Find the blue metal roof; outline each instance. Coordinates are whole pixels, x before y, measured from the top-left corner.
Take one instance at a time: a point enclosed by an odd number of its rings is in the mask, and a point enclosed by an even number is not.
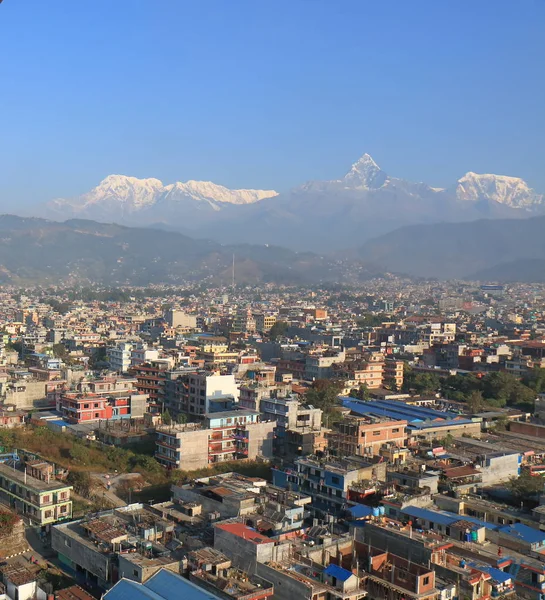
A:
[[[516,524],[506,526],[499,528],[500,532],[525,541],[532,544],[545,544],[545,533],[539,530],[520,523],[514,523]]]
[[[425,426],[430,427],[439,424],[449,424],[459,416],[455,413],[446,411],[439,411],[423,407],[408,405],[399,401],[380,400],[368,401],[363,401],[347,397],[341,397],[343,406],[358,414],[367,415],[371,415],[390,418],[396,420],[406,420],[412,425],[427,422]],[[459,424],[472,421],[468,420],[458,420],[454,422]],[[440,423],[433,423],[434,420],[441,420]]]
[[[143,584],[126,579],[122,579],[111,588],[104,596],[104,600],[178,600],[183,597],[186,600],[220,600],[219,596],[210,593],[193,583],[177,574],[162,568]]]
[[[369,516],[372,514],[372,508],[368,506],[360,504],[349,507],[348,510],[353,518],[361,518]]]
[[[148,580],[144,585],[151,590],[166,600],[178,600],[183,597],[186,600],[218,600],[219,597],[201,588],[195,584],[183,578],[179,575],[165,569],[161,569]]]
[[[491,575],[492,579],[497,582],[502,583],[506,583],[513,579],[512,575],[501,570],[493,567],[488,567],[482,570],[486,572]]]
[[[438,512],[414,506],[408,506],[402,509],[402,512],[408,516],[415,518],[425,520],[437,524],[449,526],[465,517]]]
[[[164,600],[164,598],[156,594],[143,585],[139,583],[126,579],[121,579],[118,583],[113,586],[103,597],[104,600]]]
[[[353,574],[352,572],[345,569],[339,566],[334,564],[330,564],[324,571],[324,575],[325,574],[329,576],[334,577],[338,580],[343,582],[349,579]]]

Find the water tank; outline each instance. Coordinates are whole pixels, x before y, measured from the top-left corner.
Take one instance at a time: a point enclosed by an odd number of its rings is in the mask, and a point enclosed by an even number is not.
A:
[[[478,538],[478,534],[477,531],[472,531],[471,534],[471,541],[476,542],[477,542]]]
[[[385,513],[385,507],[383,506],[379,506],[379,512],[380,516],[383,516]]]
[[[378,517],[380,513],[378,507],[376,507],[372,509],[372,516],[374,517]]]

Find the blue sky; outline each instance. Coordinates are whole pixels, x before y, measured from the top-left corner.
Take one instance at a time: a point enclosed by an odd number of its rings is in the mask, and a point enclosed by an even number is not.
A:
[[[386,171],[397,176],[445,186],[469,170],[522,176],[539,191],[545,192],[545,6],[544,0],[458,0],[454,1],[420,0],[5,0],[0,6],[1,93],[0,196],[3,209],[83,193],[111,172],[164,180],[208,179],[228,186],[285,189],[308,180],[340,177],[363,152],[369,152]]]

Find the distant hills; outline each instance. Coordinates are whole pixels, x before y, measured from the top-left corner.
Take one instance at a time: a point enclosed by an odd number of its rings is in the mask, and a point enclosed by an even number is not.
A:
[[[396,273],[419,277],[478,279],[484,281],[545,281],[545,216],[525,219],[492,220],[407,226],[369,241],[357,249],[332,256],[296,251],[276,246],[242,244],[222,245],[214,241],[194,239],[179,233],[142,228],[135,228],[80,219],[72,219],[63,223],[41,219],[2,215],[0,219],[0,283],[100,283],[120,285],[142,285],[188,281],[231,284],[233,256],[235,256],[235,276],[238,283],[272,282],[279,284],[295,284],[333,282],[352,284],[383,273]]]
[[[482,220],[465,223],[447,223],[407,226],[367,242],[357,251],[357,258],[377,268],[422,277],[435,277],[443,279],[460,278],[488,281],[500,281],[545,282],[545,216],[524,219]]]
[[[231,284],[233,255],[235,256],[235,274],[237,283],[271,282],[293,284],[323,281],[339,281],[352,272],[333,259],[321,257],[310,253],[299,253],[279,247],[242,245],[223,246],[216,242],[192,239],[179,233],[140,228],[134,228],[79,219],[70,220],[62,223],[36,218],[24,218],[4,214],[0,218],[0,283],[22,284],[27,283],[96,283],[142,285],[153,283],[174,283],[190,280]]]
[[[467,173],[451,186],[444,189],[392,177],[382,170],[368,154],[363,154],[340,180],[312,181],[280,194],[273,190],[234,190],[209,182],[188,181],[165,185],[157,179],[140,179],[119,175],[109,175],[97,187],[76,198],[54,200],[36,208],[35,215],[53,219],[82,218],[127,225],[152,227],[181,232],[191,236],[213,239],[221,243],[235,243],[270,244],[305,251],[326,252],[354,247],[368,240],[406,225],[425,223],[470,221],[485,218],[516,218],[545,213],[545,198],[530,188],[522,179],[499,175]]]

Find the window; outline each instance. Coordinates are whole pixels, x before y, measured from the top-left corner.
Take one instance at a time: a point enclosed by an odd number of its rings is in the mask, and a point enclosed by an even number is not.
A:
[[[332,479],[332,483],[335,484],[339,484],[340,482],[340,481],[339,477],[333,476]]]
[[[392,433],[397,433],[399,432],[399,428],[394,428],[393,430],[392,428]]]
[[[430,577],[429,576],[425,576],[427,577],[424,577],[423,581],[423,585],[428,585],[430,581]]]
[[[100,414],[99,413],[95,413],[94,417],[97,418],[101,417],[100,416]]]
[[[373,436],[380,436],[381,434],[381,432],[379,431],[373,431]]]
[[[133,571],[133,575],[134,577],[138,577],[139,575],[138,570],[134,569]]]
[[[88,404],[84,404],[84,409],[88,409],[89,408],[89,404],[87,403]]]
[[[47,510],[46,512],[45,510],[44,516],[47,520],[48,519],[52,517],[52,512],[51,510]]]

